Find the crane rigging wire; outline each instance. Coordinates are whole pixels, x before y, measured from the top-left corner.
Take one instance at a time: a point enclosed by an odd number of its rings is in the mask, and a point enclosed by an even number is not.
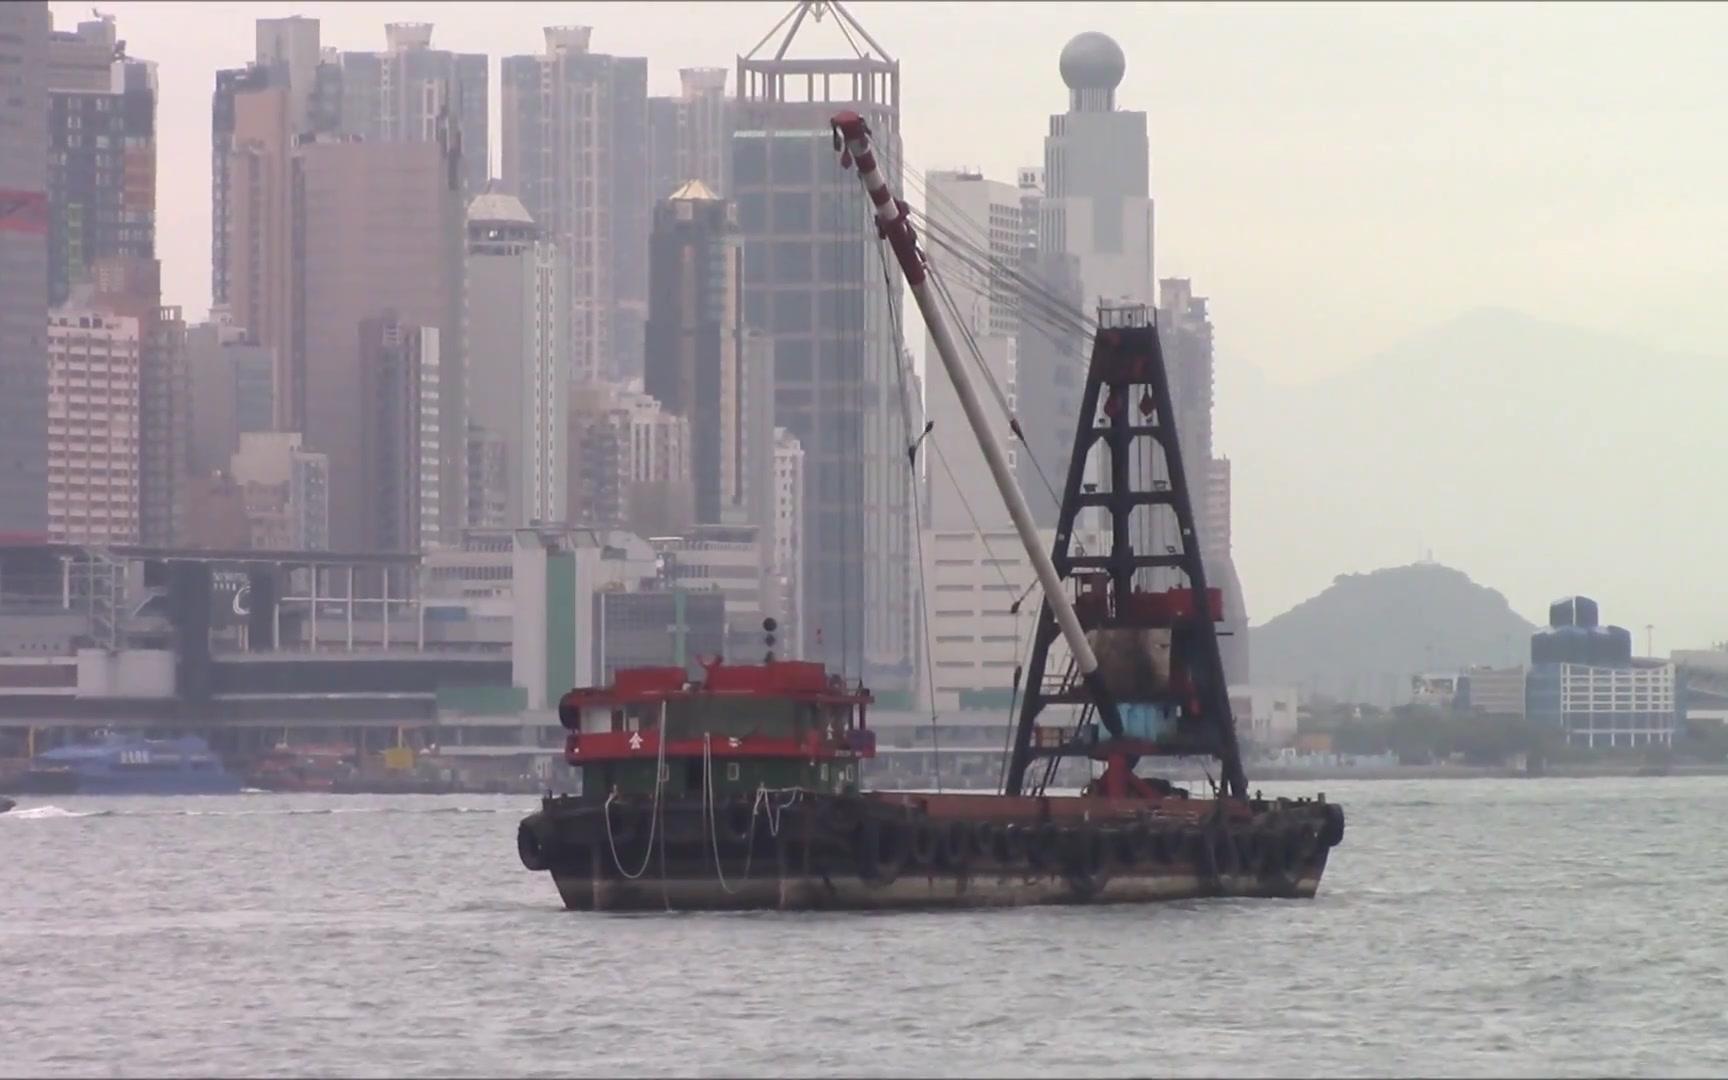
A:
[[[1052,499],[1059,502],[1060,498],[1042,463],[1026,438],[1015,413],[995,376],[984,359],[975,337],[945,281],[946,275],[938,261],[932,261],[927,258],[931,278],[938,293],[960,330],[977,368],[984,378],[998,406],[1009,422],[1011,432],[1020,443],[1044,487]],[[931,237],[940,244],[957,252],[957,260],[988,280],[1000,265],[1000,260],[967,241],[951,244],[938,236]],[[1062,335],[1052,340],[1071,340],[1075,334],[1085,332],[1077,321],[1058,327],[1053,320],[1045,320]],[[946,199],[937,189],[926,186],[926,198]],[[933,223],[936,230],[945,230],[944,226]],[[959,220],[969,226],[970,222],[960,215]]]
[[[905,368],[908,355],[900,322],[895,312],[892,278],[884,249],[884,241],[879,238],[876,247],[882,271],[895,353],[895,371],[907,449],[914,533],[917,555],[919,621],[923,626],[926,684],[930,711],[933,769],[938,793],[942,791],[942,780],[939,727],[932,660],[933,653],[925,576],[925,561],[916,457],[917,446],[924,436],[913,437],[913,422]]]

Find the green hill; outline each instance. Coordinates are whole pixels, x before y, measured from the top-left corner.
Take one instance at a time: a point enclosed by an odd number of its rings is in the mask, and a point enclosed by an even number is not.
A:
[[[1252,678],[1256,685],[1297,685],[1306,694],[1322,694],[1339,700],[1388,706],[1408,701],[1411,676],[1424,671],[1448,671],[1475,665],[1509,666],[1526,661],[1529,637],[1537,628],[1513,611],[1501,592],[1476,584],[1463,572],[1434,563],[1420,563],[1361,574],[1340,575],[1329,588],[1251,631]]]

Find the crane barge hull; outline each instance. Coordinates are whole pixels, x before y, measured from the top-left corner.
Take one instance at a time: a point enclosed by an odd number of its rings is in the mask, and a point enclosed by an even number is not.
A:
[[[667,803],[658,810],[614,802],[609,809],[571,797],[551,797],[519,827],[518,847],[524,866],[550,874],[567,909],[584,911],[949,909],[1064,904],[1139,903],[1212,897],[1311,899],[1318,889],[1330,848],[1342,837],[1343,813],[1335,803],[1254,799],[1244,804],[1173,797],[1156,802],[1045,797],[879,793],[826,796],[803,794],[793,802],[738,800],[711,810],[705,801]]]

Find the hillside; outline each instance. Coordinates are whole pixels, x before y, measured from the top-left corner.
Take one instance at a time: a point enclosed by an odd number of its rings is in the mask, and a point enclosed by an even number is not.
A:
[[[1251,614],[1260,621],[1322,588],[1339,567],[1395,566],[1424,551],[1498,585],[1518,609],[1534,615],[1554,598],[1581,591],[1599,600],[1605,618],[1628,627],[1656,623],[1658,645],[1702,647],[1723,637],[1720,575],[1723,502],[1713,496],[1728,447],[1728,430],[1717,414],[1728,395],[1728,361],[1683,354],[1506,311],[1478,310],[1421,333],[1327,380],[1288,385],[1237,380],[1220,392],[1218,441],[1233,462],[1233,546]]]
[[[1502,593],[1474,583],[1463,572],[1433,563],[1420,563],[1361,574],[1340,575],[1329,588],[1251,631],[1252,676],[1257,685],[1294,685],[1341,700],[1390,705],[1408,701],[1410,676],[1426,670],[1448,670],[1478,664],[1504,665],[1521,662],[1535,627],[1511,609]]]

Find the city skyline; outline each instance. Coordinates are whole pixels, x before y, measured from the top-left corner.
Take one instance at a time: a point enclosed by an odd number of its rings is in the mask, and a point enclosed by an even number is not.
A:
[[[1253,390],[1330,376],[1466,309],[1496,305],[1526,310],[1538,319],[1612,331],[1672,352],[1713,353],[1720,320],[1700,283],[1722,274],[1710,226],[1728,215],[1709,182],[1721,151],[1684,133],[1721,78],[1704,66],[1702,23],[1680,23],[1673,9],[1512,8],[1456,4],[1430,34],[1388,35],[1387,30],[1440,17],[1420,7],[1236,9],[1186,5],[1024,5],[994,26],[992,55],[942,52],[944,32],[976,17],[976,5],[863,5],[852,8],[905,66],[911,98],[904,131],[911,164],[927,170],[968,164],[1001,181],[1035,157],[1041,117],[1061,107],[1051,42],[1088,28],[1112,34],[1130,58],[1120,99],[1152,117],[1152,188],[1159,201],[1158,270],[1196,280],[1219,322],[1219,450],[1236,460],[1241,499],[1235,514],[1246,588],[1267,614],[1286,608],[1341,572],[1401,561],[1440,531],[1432,522],[1404,520],[1404,534],[1346,558],[1285,554],[1273,538],[1250,459],[1261,411],[1243,407]],[[782,3],[677,6],[678,15],[644,27],[626,5],[514,7],[508,18],[481,20],[458,6],[260,4],[177,19],[175,4],[111,6],[130,54],[157,63],[160,80],[158,256],[163,262],[164,300],[198,321],[208,300],[208,113],[214,71],[247,61],[253,20],[297,13],[323,21],[325,44],[344,51],[380,51],[389,21],[431,21],[434,47],[488,55],[496,111],[501,57],[535,51],[544,24],[591,22],[597,50],[649,58],[648,95],[677,95],[680,67],[729,67],[784,10]],[[1460,564],[1531,611],[1556,587],[1512,577],[1518,562],[1487,553]],[[1721,636],[1703,606],[1651,613],[1680,643]],[[1602,267],[1644,264],[1655,242],[1661,269],[1616,277],[1613,303],[1603,302]],[[1003,56],[1021,57],[1032,78],[991,81],[985,72]],[[76,4],[49,5],[61,31],[87,16]],[[1596,588],[1623,608],[1634,593],[1630,578]],[[1314,45],[1296,61],[1272,48],[1279,39]],[[1607,563],[1608,548],[1578,546],[1577,561]],[[1320,289],[1299,273],[1305,264],[1326,275]]]

